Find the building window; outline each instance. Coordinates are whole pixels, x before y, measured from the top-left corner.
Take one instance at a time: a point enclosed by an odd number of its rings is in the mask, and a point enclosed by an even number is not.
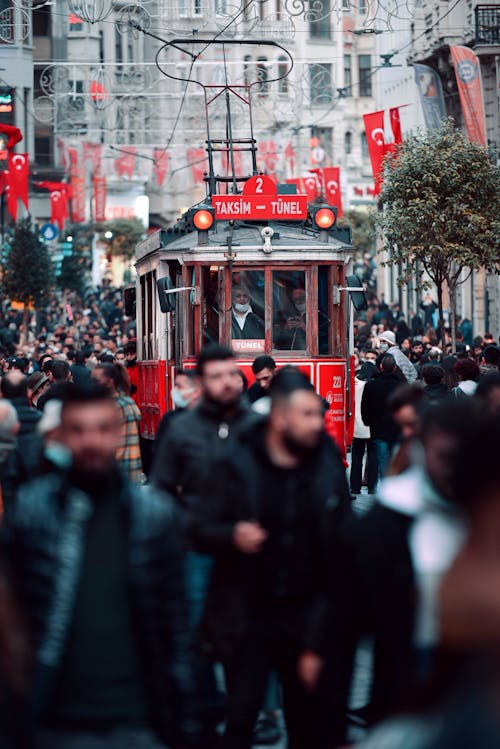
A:
[[[311,139],[317,139],[317,145],[324,151],[327,158],[333,159],[333,130],[329,127],[312,126],[310,131],[311,135]]]
[[[350,0],[342,0],[342,9],[348,11],[350,10]]]
[[[179,17],[197,17],[202,16],[202,0],[179,0]]]
[[[278,58],[278,93],[283,95],[288,94],[289,89],[287,73],[289,68],[288,59],[282,56]]]
[[[363,132],[361,136],[361,146],[362,158],[367,160],[369,155],[366,134]]]
[[[252,59],[250,55],[246,55],[244,58],[243,72],[244,80],[244,85],[248,86],[252,83],[251,78]]]
[[[133,52],[134,48],[133,41],[132,29],[130,28],[129,27],[127,38],[127,54],[128,62],[133,62],[134,60],[134,56]]]
[[[344,54],[344,91],[346,96],[352,96],[352,62],[350,54]]]
[[[359,84],[359,96],[372,96],[372,82],[371,59],[371,55],[359,55],[358,60]]]
[[[311,8],[310,12],[312,17],[310,18],[309,25],[310,34],[311,38],[319,39],[330,38],[331,36],[330,11],[330,0],[317,0],[313,3],[311,3]]]
[[[366,14],[367,10],[367,0],[358,0],[358,13],[363,15]]]
[[[267,65],[268,61],[266,57],[258,57],[257,60],[257,75],[258,83],[256,87],[257,93],[261,96],[267,96],[269,93],[269,86],[268,77],[269,79],[268,69]]]
[[[123,62],[122,40],[122,36],[117,26],[115,26],[115,62],[119,64]]]
[[[51,151],[51,139],[48,137],[35,137],[35,159],[36,163],[40,166],[47,166],[51,165],[52,156]]]
[[[344,137],[344,151],[346,155],[351,154],[352,148],[352,134],[350,131],[346,131]]]
[[[331,103],[333,98],[332,85],[332,68],[331,64],[320,64],[314,63],[309,65],[310,77],[310,98],[311,104],[326,104]]]

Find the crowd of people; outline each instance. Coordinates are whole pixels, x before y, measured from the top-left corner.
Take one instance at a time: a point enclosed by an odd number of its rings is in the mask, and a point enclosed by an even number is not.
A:
[[[459,340],[454,352],[419,333],[402,338],[402,324],[379,303],[371,305],[370,320],[357,323],[355,432],[348,472],[339,449],[325,432],[324,403],[297,367],[277,365],[270,355],[257,356],[252,367],[254,381],[249,388],[232,351],[214,342],[201,351],[195,369],[177,370],[171,396],[176,409],[163,416],[149,471],[141,459],[134,322],[126,317],[118,290],[107,287],[89,294],[81,308],[71,300],[54,304],[35,331],[22,331],[18,313],[9,309],[1,322],[0,474],[3,508],[0,536],[0,746],[12,749],[236,749],[277,742],[285,729],[289,749],[337,749],[351,744],[358,749],[496,747],[500,741],[498,652],[500,644],[499,484],[494,467],[500,445],[500,348],[486,336],[471,346]],[[367,705],[353,712],[349,700],[357,649],[367,637],[372,641],[373,667]],[[375,498],[363,516],[355,511],[364,483]],[[365,737],[352,739],[352,722],[364,724]]]

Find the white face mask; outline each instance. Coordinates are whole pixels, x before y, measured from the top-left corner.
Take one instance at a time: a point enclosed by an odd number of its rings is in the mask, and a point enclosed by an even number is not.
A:
[[[188,406],[189,402],[182,394],[177,388],[173,388],[171,392],[173,402],[176,408],[185,408]]]
[[[379,351],[382,353],[386,352],[388,350],[389,346],[386,342],[381,342],[379,345]]]
[[[244,313],[248,312],[250,309],[250,303],[243,304],[235,303],[234,308],[237,312]]]
[[[296,302],[295,305],[298,311],[302,314],[306,311],[306,302],[304,301],[302,302]]]

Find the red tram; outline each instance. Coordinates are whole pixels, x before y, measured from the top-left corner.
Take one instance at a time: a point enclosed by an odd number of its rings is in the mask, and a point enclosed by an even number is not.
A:
[[[251,384],[253,380],[251,365],[254,357],[264,352],[274,357],[278,366],[294,364],[307,374],[317,391],[329,404],[326,419],[327,428],[344,452],[352,437],[353,421],[353,373],[349,353],[350,327],[350,295],[363,295],[358,278],[349,275],[352,253],[349,229],[336,228],[334,210],[326,206],[306,210],[307,218],[300,221],[265,219],[260,215],[253,220],[238,213],[234,195],[235,217],[225,220],[220,214],[221,202],[213,195],[203,204],[190,209],[173,229],[156,231],[137,246],[137,328],[140,406],[143,414],[142,431],[145,438],[153,439],[162,414],[172,407],[170,395],[176,367],[193,367],[197,355],[207,342],[216,341],[233,348],[241,368]],[[275,187],[275,203],[290,208],[294,196],[280,196]],[[252,177],[242,192],[248,196],[248,187],[258,188],[260,177]],[[269,205],[271,195],[259,200]]]

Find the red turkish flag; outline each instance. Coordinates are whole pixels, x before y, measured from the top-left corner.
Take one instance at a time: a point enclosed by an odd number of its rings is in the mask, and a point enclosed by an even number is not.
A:
[[[19,128],[6,124],[0,123],[0,133],[1,133],[7,136],[6,149],[9,150],[15,146],[19,142],[23,141],[23,136]]]
[[[394,143],[398,144],[402,143],[401,122],[400,120],[399,107],[395,107],[390,109],[390,118],[391,126],[394,138]]]
[[[381,189],[382,181],[383,161],[386,154],[389,150],[393,150],[394,144],[386,144],[384,125],[384,110],[376,112],[370,113],[363,116],[365,127],[368,149],[372,167],[372,171],[375,182],[375,194],[379,194]]]
[[[258,143],[257,162],[258,170],[267,175],[274,173],[277,164],[279,160],[279,157],[276,150],[276,143],[273,141],[264,141]]]
[[[188,163],[191,167],[193,180],[195,184],[199,183],[203,183],[205,173],[208,169],[208,167],[205,149],[201,148],[193,149],[191,148],[186,150],[186,156]]]
[[[72,195],[71,187],[67,183],[48,181],[34,182],[35,186],[50,190],[51,214],[51,223],[57,224],[62,232],[64,229],[65,224],[69,217],[68,200]]]
[[[296,154],[294,150],[291,142],[289,142],[286,147],[284,151],[284,155],[287,162],[289,166],[291,172],[293,173],[295,166]]]
[[[127,152],[115,159],[114,164],[115,170],[120,178],[122,178],[126,175],[130,180],[132,177],[134,172],[136,159],[136,149],[131,146],[126,148]]]
[[[94,194],[94,215],[95,221],[100,222],[105,221],[106,217],[105,213],[106,209],[106,201],[107,193],[106,178],[101,176],[95,176],[93,180]]]
[[[101,170],[101,163],[102,145],[94,143],[83,143],[83,154],[84,164],[91,164],[91,170],[94,175],[99,175]]]
[[[78,171],[80,159],[78,150],[74,147],[68,147],[67,151],[69,159],[70,165],[70,172],[72,173]]]
[[[154,170],[157,184],[159,187],[163,186],[166,176],[168,172],[169,164],[170,157],[168,152],[163,149],[154,149],[153,155],[155,161],[154,166]]]
[[[341,189],[340,184],[340,167],[326,167],[320,171],[323,173],[321,178],[323,186],[323,192],[325,199],[328,204],[337,208],[337,218],[341,218],[343,210]]]
[[[7,209],[15,222],[17,218],[18,200],[19,198],[28,210],[28,181],[29,169],[28,154],[12,153],[8,153],[8,180]]]

